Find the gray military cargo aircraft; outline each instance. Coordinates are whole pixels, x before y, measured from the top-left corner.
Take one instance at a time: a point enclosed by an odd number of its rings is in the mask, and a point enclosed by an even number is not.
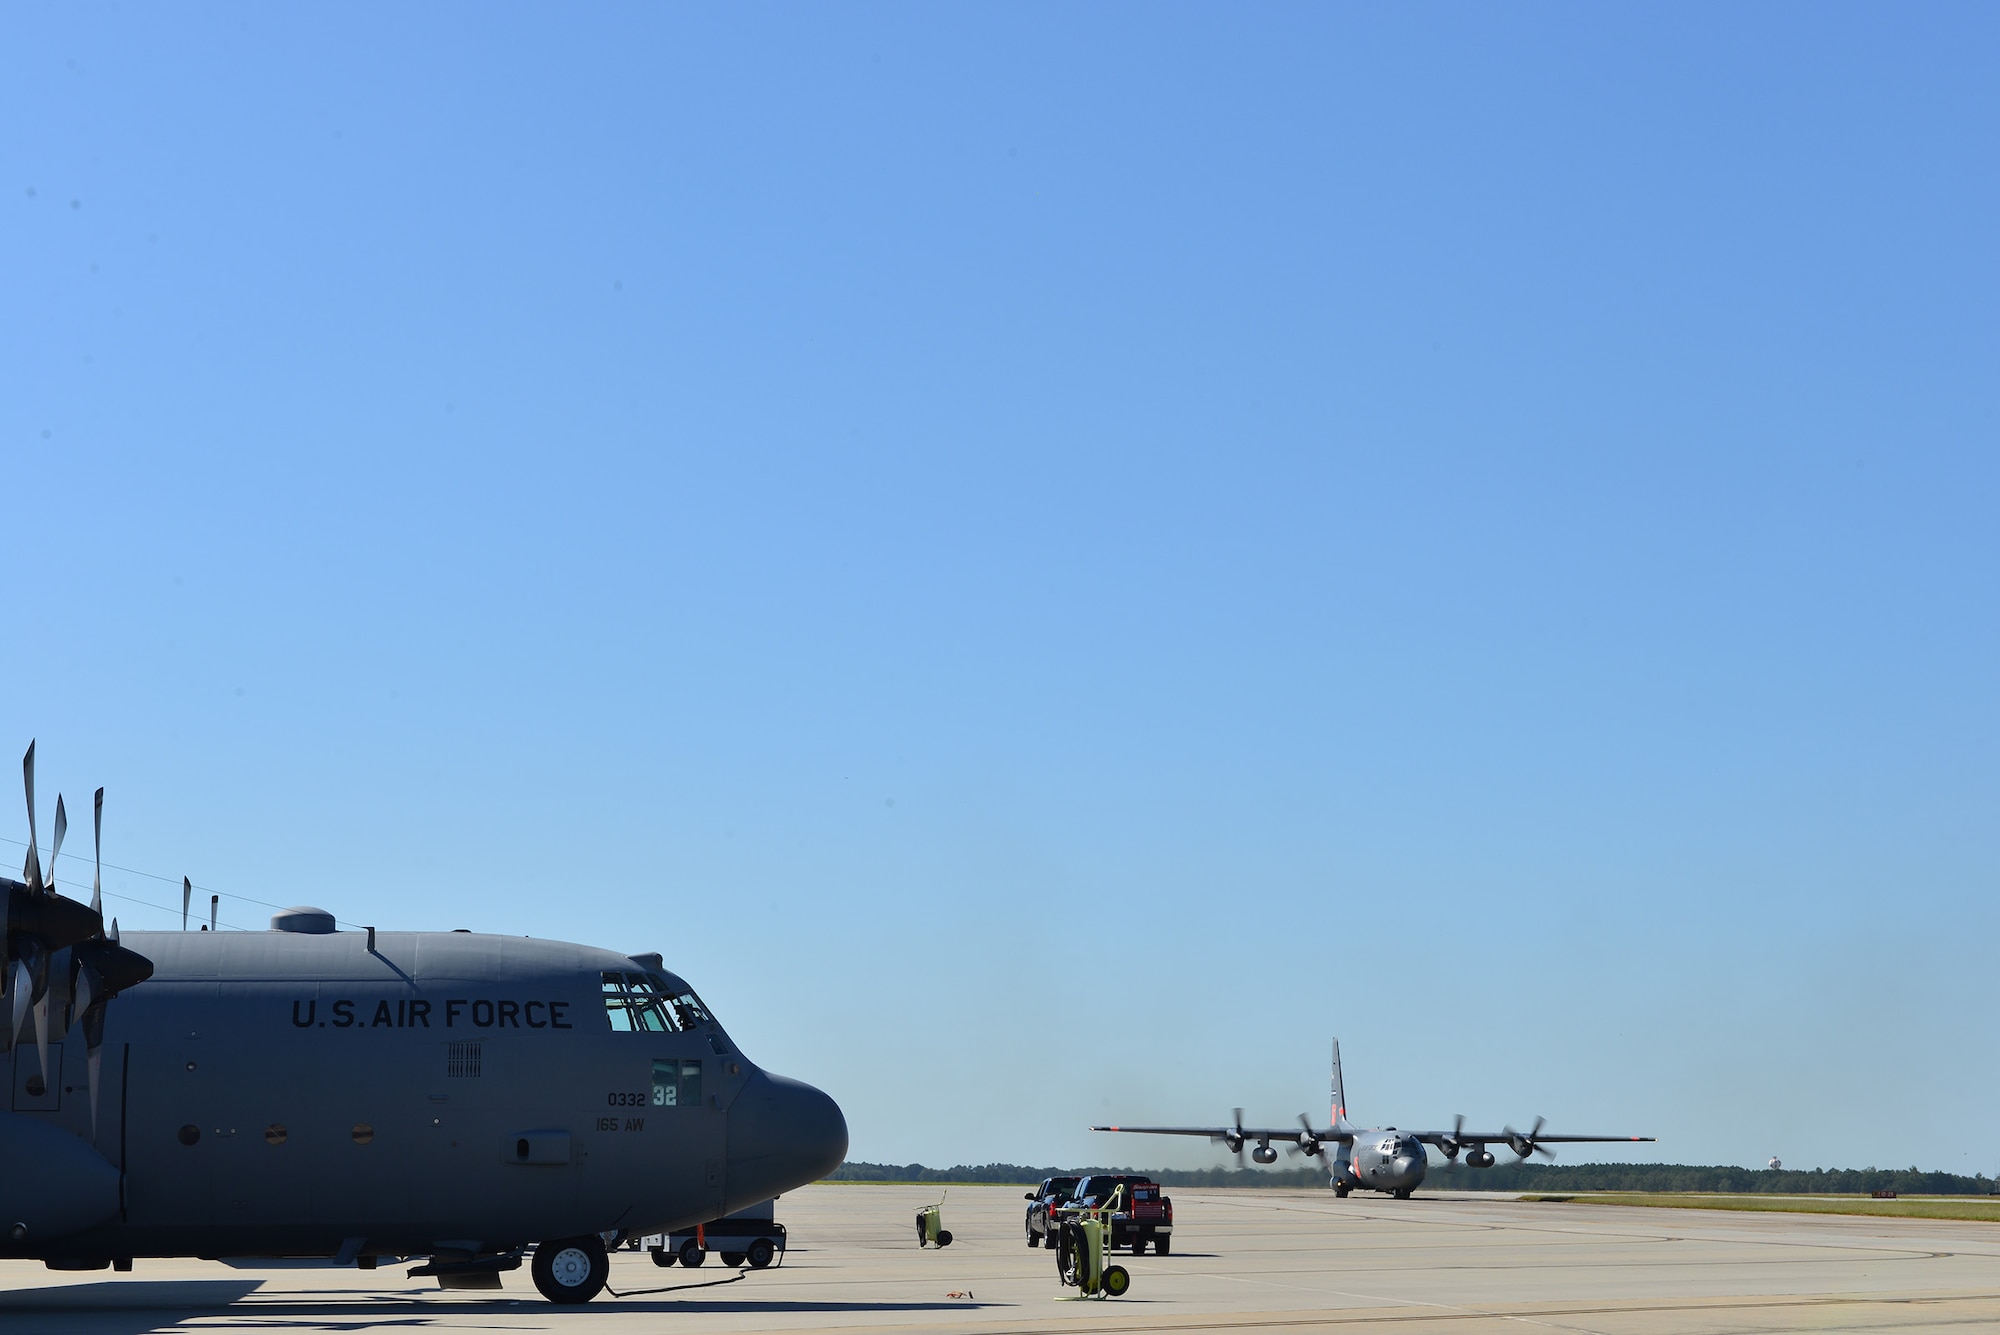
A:
[[[0,878],[5,953],[3,1027],[12,1104],[0,1113],[0,1257],[40,1259],[56,1270],[130,1269],[135,1257],[318,1258],[363,1266],[413,1257],[446,1288],[492,1288],[531,1251],[534,1283],[552,1302],[585,1303],[603,1288],[609,1270],[604,1236],[658,1233],[714,1219],[822,1177],[845,1158],[848,1128],[836,1103],[816,1088],[760,1070],[659,954],[633,956],[555,941],[455,932],[336,931],[332,914],[304,907],[275,915],[268,932],[127,932],[104,922],[97,888],[89,906],[57,894],[34,845],[33,745],[24,762],[31,835],[23,882]],[[58,851],[67,823],[59,798],[54,839]]]
[[[1241,1158],[1246,1142],[1257,1142],[1249,1157],[1262,1166],[1277,1161],[1276,1140],[1295,1153],[1321,1157],[1329,1166],[1330,1185],[1339,1197],[1361,1187],[1407,1200],[1424,1179],[1428,1165],[1427,1145],[1437,1147],[1449,1161],[1465,1150],[1468,1167],[1491,1168],[1496,1160],[1486,1145],[1505,1143],[1520,1160],[1537,1153],[1553,1158],[1545,1144],[1589,1142],[1650,1142],[1654,1137],[1545,1134],[1540,1116],[1530,1131],[1466,1132],[1461,1114],[1450,1131],[1407,1131],[1396,1128],[1358,1129],[1347,1122],[1338,1039],[1332,1046],[1331,1095],[1331,1126],[1315,1129],[1302,1113],[1297,1128],[1257,1129],[1242,1126],[1242,1109],[1237,1108],[1231,1127],[1090,1127],[1094,1131],[1210,1137]],[[1327,1146],[1335,1146],[1329,1160]]]

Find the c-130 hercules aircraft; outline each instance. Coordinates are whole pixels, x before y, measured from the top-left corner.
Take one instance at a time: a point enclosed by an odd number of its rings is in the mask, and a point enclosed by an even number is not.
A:
[[[1298,1128],[1254,1129],[1242,1126],[1242,1109],[1236,1109],[1232,1127],[1090,1127],[1092,1131],[1201,1136],[1223,1144],[1240,1159],[1246,1141],[1257,1141],[1250,1157],[1261,1166],[1276,1162],[1278,1152],[1272,1141],[1284,1142],[1292,1152],[1321,1157],[1329,1166],[1330,1186],[1340,1198],[1360,1187],[1407,1200],[1424,1179],[1429,1164],[1425,1145],[1435,1146],[1450,1161],[1466,1150],[1466,1163],[1473,1168],[1492,1167],[1496,1159],[1486,1145],[1505,1142],[1520,1160],[1537,1153],[1553,1158],[1545,1144],[1591,1142],[1651,1142],[1654,1137],[1543,1134],[1541,1117],[1527,1133],[1507,1128],[1500,1132],[1466,1132],[1461,1114],[1450,1131],[1406,1131],[1396,1128],[1358,1129],[1347,1122],[1338,1038],[1332,1044],[1331,1093],[1331,1126],[1315,1129],[1301,1113]],[[1327,1145],[1336,1146],[1327,1160]]]
[[[843,1160],[849,1139],[841,1109],[820,1090],[758,1069],[659,955],[628,956],[580,945],[464,932],[344,932],[320,909],[280,912],[268,932],[128,932],[104,922],[98,888],[89,906],[54,893],[53,867],[67,825],[60,798],[47,876],[35,848],[32,743],[23,764],[31,833],[23,883],[0,878],[5,953],[0,1025],[11,1060],[11,1107],[0,1111],[0,1257],[41,1259],[54,1270],[131,1269],[134,1257],[315,1257],[372,1268],[382,1258],[427,1260],[411,1275],[434,1275],[445,1288],[495,1288],[532,1245],[535,1285],[555,1303],[585,1303],[603,1288],[609,1270],[603,1233],[637,1235],[694,1226],[823,1177]]]

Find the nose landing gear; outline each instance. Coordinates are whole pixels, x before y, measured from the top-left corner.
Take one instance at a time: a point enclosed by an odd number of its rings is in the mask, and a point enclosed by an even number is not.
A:
[[[538,1290],[551,1302],[568,1306],[588,1302],[603,1289],[608,1279],[609,1267],[608,1255],[602,1240],[593,1234],[582,1237],[543,1242],[537,1245],[531,1267],[531,1274]]]

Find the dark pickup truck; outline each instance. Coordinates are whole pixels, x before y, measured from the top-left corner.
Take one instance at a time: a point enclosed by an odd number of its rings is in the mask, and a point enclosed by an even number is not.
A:
[[[1072,1200],[1080,1178],[1073,1176],[1056,1176],[1044,1179],[1037,1188],[1026,1193],[1025,1199],[1029,1202],[1025,1218],[1026,1240],[1029,1247],[1036,1247],[1051,1237],[1051,1215],[1058,1209]]]
[[[1172,1203],[1157,1183],[1142,1175],[1096,1174],[1079,1179],[1049,1178],[1037,1192],[1031,1192],[1027,1222],[1029,1246],[1047,1236],[1049,1217],[1066,1205],[1100,1209],[1121,1184],[1126,1188],[1123,1205],[1111,1217],[1110,1247],[1130,1247],[1134,1255],[1143,1254],[1149,1245],[1161,1256],[1170,1254],[1173,1225]]]

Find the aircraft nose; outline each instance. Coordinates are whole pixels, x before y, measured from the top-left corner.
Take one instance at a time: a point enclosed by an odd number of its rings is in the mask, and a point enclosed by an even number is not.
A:
[[[838,1105],[825,1093],[805,1083],[757,1070],[731,1105],[727,1118],[728,1156],[725,1190],[733,1209],[747,1206],[824,1177],[843,1161],[849,1144],[847,1125]]]

